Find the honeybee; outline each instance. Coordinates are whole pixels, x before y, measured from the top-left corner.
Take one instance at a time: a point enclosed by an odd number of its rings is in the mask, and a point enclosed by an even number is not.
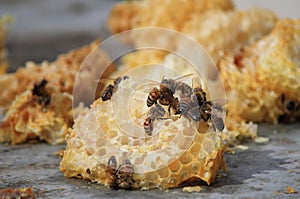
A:
[[[117,178],[116,174],[117,168],[117,162],[115,156],[111,156],[108,161],[107,164],[105,171],[108,181],[108,184],[111,189],[118,189]]]
[[[281,96],[281,105],[283,110],[283,114],[279,116],[279,122],[292,122],[299,121],[300,119],[300,103],[295,100],[287,99],[287,98],[283,93]]]
[[[133,166],[129,160],[124,160],[122,164],[120,165],[118,169],[117,168],[117,161],[115,156],[111,156],[108,161],[105,171],[106,175],[108,179],[108,183],[110,188],[113,189],[125,189],[129,190],[132,189],[132,186],[134,182],[133,178],[134,170]]]
[[[104,90],[102,96],[102,101],[105,101],[110,100],[114,92],[116,92],[118,86],[122,80],[129,79],[129,78],[126,74],[125,76],[119,77],[118,78],[114,80],[113,84],[109,84]]]
[[[118,169],[116,173],[117,181],[118,186],[123,189],[127,190],[131,190],[134,182],[133,178],[134,170],[133,166],[130,161],[126,159],[127,160],[124,160],[120,167]]]
[[[202,85],[199,78],[193,78],[192,85],[193,90],[193,94],[196,96],[199,106],[200,106],[205,102],[207,101],[206,94],[207,93],[203,90]]]
[[[147,99],[147,106],[150,107],[154,104],[156,104],[158,99],[162,96],[161,95],[160,92],[158,88],[154,87],[150,92]]]
[[[192,87],[191,87],[187,84],[183,82],[177,82],[176,84],[176,88],[175,90],[180,92],[180,97],[188,97],[192,95],[193,94],[193,90]]]
[[[215,100],[213,101],[207,101],[203,103],[200,107],[200,111],[201,117],[204,121],[208,121],[210,118],[211,120],[212,125],[215,131],[217,128],[219,131],[223,131],[225,125],[223,120],[222,113],[223,110],[222,107],[227,102],[224,100]]]
[[[151,136],[153,131],[153,125],[151,117],[147,117],[144,122],[143,124],[145,132],[148,136]]]
[[[206,100],[206,94],[203,90],[200,81],[201,80],[197,78],[193,78],[192,85],[192,87],[184,83],[178,83],[178,88],[177,88],[181,93],[181,99],[178,105],[178,112],[182,115],[195,121],[198,122],[201,120],[200,107]]]
[[[37,102],[43,106],[43,107],[47,107],[45,106],[49,105],[50,101],[51,101],[51,97],[47,90],[45,88],[46,84],[47,86],[48,81],[45,79],[42,80],[38,83],[34,84],[34,86],[32,90],[32,94],[35,96],[37,96]]]
[[[150,107],[154,104],[157,104],[157,100],[161,105],[170,106],[168,107],[169,115],[171,112],[171,107],[175,112],[175,114],[179,114],[178,109],[178,105],[179,101],[178,98],[174,97],[174,92],[178,91],[183,95],[189,96],[192,92],[192,88],[186,84],[182,82],[179,82],[179,79],[192,75],[193,74],[185,74],[187,75],[180,76],[174,79],[169,79],[163,78],[163,79],[159,85],[159,90],[155,87],[152,89],[147,98],[147,106]]]
[[[153,131],[153,123],[156,119],[160,119],[165,115],[165,111],[163,107],[161,105],[157,104],[154,105],[149,111],[148,116],[145,120],[143,124],[144,125],[144,129],[147,135],[151,136]]]
[[[196,98],[187,97],[183,97],[179,103],[178,106],[178,111],[180,114],[197,122],[199,122],[201,118],[198,102]]]

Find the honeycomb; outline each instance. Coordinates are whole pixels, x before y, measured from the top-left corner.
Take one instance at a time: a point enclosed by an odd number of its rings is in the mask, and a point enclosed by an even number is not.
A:
[[[67,132],[69,126],[73,123],[72,106],[72,96],[67,93],[51,93],[51,99],[50,104],[45,107],[38,103],[37,102],[31,91],[27,90],[21,94],[16,97],[16,98],[8,110],[0,127],[0,142],[8,142],[14,144],[19,144],[27,141],[39,139],[45,141],[52,144],[56,144],[64,142],[64,138]]]
[[[5,74],[0,76],[0,107],[7,108],[16,97],[18,95],[25,91],[35,83],[43,79],[47,79],[52,88],[56,88],[61,92],[72,93],[75,79],[76,75],[79,70],[82,63],[88,54],[98,45],[99,41],[95,41],[89,45],[84,46],[81,48],[73,50],[65,54],[59,55],[54,62],[50,62],[44,61],[40,63],[27,62],[25,67],[21,67],[14,73]],[[93,66],[98,65],[99,67],[108,65],[109,59],[104,51],[103,52],[100,48],[97,59],[93,61],[94,65],[84,71],[80,71],[79,74],[80,78],[85,80],[85,85],[81,85],[87,88],[85,93],[82,95],[87,95],[87,92],[93,92],[88,90],[89,86],[86,84],[90,84],[94,75]],[[115,70],[112,65],[107,72]]]
[[[111,32],[115,34],[120,32],[134,28],[147,27],[162,27],[174,29],[180,31],[182,26],[184,22],[191,18],[192,15],[203,12],[210,9],[215,9],[230,10],[234,8],[234,6],[231,0],[212,0],[208,1],[202,0],[163,0],[165,1],[157,0],[142,0],[144,1],[123,2],[118,4],[114,6],[110,14],[108,21],[108,26]]]
[[[13,22],[12,21],[12,18],[8,16],[2,16],[0,19],[0,75],[5,73],[7,69],[7,62],[5,52],[5,46],[4,44],[7,33],[9,23]]]
[[[150,1],[144,0],[144,1],[124,3],[117,4],[112,10],[108,21],[108,25],[113,33],[115,33],[135,28],[150,27],[156,27],[169,28],[180,32],[195,40],[204,47],[212,58],[217,63],[221,55],[224,50],[232,50],[242,45],[250,44],[270,32],[274,26],[277,20],[277,16],[272,12],[266,9],[254,8],[246,10],[235,10],[231,1],[207,1],[201,0],[193,1],[189,1],[182,4],[182,1],[160,1],[160,4],[156,1]],[[180,47],[180,43],[176,44],[176,39],[170,38],[162,33],[154,34],[150,31],[139,34],[133,31],[130,38],[136,47],[145,46],[153,46],[153,42],[157,39],[160,44],[165,43],[175,50]],[[142,51],[133,52],[123,58],[123,63],[131,67],[137,66],[142,63],[157,61],[162,61],[166,53],[158,50],[148,50],[148,52]],[[122,14],[132,17],[125,17],[119,20]],[[134,13],[128,14],[131,10]],[[124,22],[125,19],[130,21]],[[125,23],[129,26],[124,26]]]
[[[114,178],[113,174],[106,172],[107,163],[111,156],[116,157],[118,167],[126,160],[131,162],[134,170],[131,188],[143,190],[157,188],[166,189],[179,186],[183,181],[199,179],[204,181],[208,184],[213,182],[217,172],[221,169],[225,169],[225,163],[223,157],[225,145],[221,139],[219,133],[215,132],[206,122],[195,123],[184,117],[161,120],[155,120],[153,134],[152,136],[148,136],[145,132],[143,126],[145,115],[149,110],[146,104],[148,94],[143,90],[154,85],[152,84],[140,86],[140,82],[129,76],[130,78],[122,81],[110,100],[104,101],[100,98],[93,103],[88,113],[84,116],[80,116],[76,119],[73,127],[67,136],[67,146],[62,160],[60,166],[60,170],[68,177],[74,177],[86,179],[108,186],[110,185],[110,179]]]
[[[277,22],[275,27],[270,34],[250,46],[244,48],[234,53],[229,53],[224,56],[219,65],[226,89],[229,102],[227,108],[228,116],[238,121],[244,120],[258,122],[288,122],[299,121],[300,117],[300,110],[299,106],[300,100],[300,62],[299,58],[300,46],[300,19],[282,19]]]
[[[1,114],[5,111],[4,119],[1,123],[0,128],[0,141],[5,142],[9,142],[13,144],[19,144],[31,140],[43,140],[52,144],[56,144],[64,142],[64,138],[68,128],[73,124],[73,115],[84,114],[85,109],[82,106],[72,109],[73,98],[72,94],[76,76],[82,82],[78,91],[78,95],[87,96],[94,94],[94,90],[90,86],[96,78],[95,70],[99,67],[109,66],[106,72],[109,73],[114,70],[113,66],[109,65],[110,61],[105,52],[98,48],[93,51],[97,57],[91,59],[91,63],[86,63],[86,67],[83,71],[80,67],[85,57],[100,43],[96,41],[91,44],[65,54],[59,56],[56,61],[50,63],[46,61],[40,64],[30,62],[26,63],[26,67],[20,68],[15,73],[5,74],[0,76],[0,107]],[[46,108],[33,101],[32,91],[33,85],[41,81],[43,79],[48,80],[47,87],[51,95],[51,103]],[[79,101],[85,101],[82,97]]]

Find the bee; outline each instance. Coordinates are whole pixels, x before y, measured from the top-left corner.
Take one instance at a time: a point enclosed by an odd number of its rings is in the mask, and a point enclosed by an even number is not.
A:
[[[147,98],[147,106],[150,107],[154,104],[157,104],[157,100],[161,105],[168,106],[169,115],[171,113],[171,109],[175,110],[175,114],[179,114],[178,109],[178,105],[179,101],[178,98],[174,97],[174,93],[179,90],[182,95],[190,95],[192,92],[192,88],[186,84],[178,81],[179,79],[184,78],[191,75],[192,74],[185,74],[187,75],[180,76],[174,79],[169,79],[163,78],[163,79],[159,85],[159,90],[155,87],[151,90]]]
[[[145,132],[147,135],[151,136],[153,131],[153,125],[151,117],[147,117],[144,122],[143,124]]]
[[[102,96],[102,101],[105,101],[110,100],[114,92],[116,92],[118,86],[122,80],[129,79],[129,78],[126,74],[125,76],[119,77],[118,78],[114,80],[113,84],[109,84],[104,90]]]
[[[117,168],[117,161],[115,156],[111,156],[108,161],[107,164],[105,171],[106,174],[108,178],[108,183],[110,188],[113,189],[117,190],[118,189],[125,189],[129,190],[132,189],[132,186],[134,182],[133,178],[134,170],[133,166],[129,160],[124,160],[122,164],[120,165],[118,169]]]
[[[148,116],[145,120],[143,124],[144,125],[144,129],[147,135],[151,136],[153,131],[153,122],[157,119],[162,119],[162,118],[165,114],[166,111],[165,110],[161,105],[157,104],[154,105],[149,111]]]
[[[193,94],[193,90],[192,87],[191,87],[187,84],[183,82],[177,82],[176,84],[176,88],[175,90],[180,92],[180,97],[188,97],[192,95]]]
[[[205,102],[207,101],[206,94],[207,93],[203,90],[202,85],[199,78],[193,78],[192,85],[193,90],[193,94],[196,96],[199,106],[200,106]]]
[[[118,189],[117,178],[116,174],[117,170],[117,163],[116,158],[115,156],[111,156],[108,161],[107,164],[105,171],[106,175],[108,179],[108,183],[110,188],[113,189]]]
[[[154,104],[156,104],[158,99],[162,96],[161,95],[160,92],[158,88],[154,87],[150,93],[149,94],[147,100],[147,106],[150,107]]]
[[[45,78],[38,83],[34,84],[34,86],[32,90],[32,94],[35,96],[37,96],[37,102],[44,107],[45,107],[50,104],[51,98],[50,94],[48,92],[45,88],[48,82]]]
[[[286,99],[286,97],[283,93],[281,96],[281,104],[283,111],[283,115],[280,115],[278,119],[279,119],[279,122],[292,122],[299,121],[300,119],[300,105],[297,101],[293,100]]]
[[[184,83],[178,83],[178,88],[177,88],[181,93],[181,99],[178,105],[178,112],[182,115],[195,121],[198,122],[201,120],[200,108],[206,100],[206,94],[203,90],[200,81],[201,80],[197,78],[193,78],[192,85],[192,87]]]
[[[222,115],[223,110],[222,107],[226,102],[223,100],[216,100],[212,101],[207,101],[203,103],[200,107],[200,111],[201,117],[204,121],[209,121],[207,120],[211,119],[211,122],[214,129],[215,130],[223,131],[225,125],[224,124],[223,118]]]
[[[195,96],[193,97],[183,97],[179,103],[178,106],[178,111],[180,114],[197,122],[199,122],[201,118],[198,102]]]
[[[117,185],[121,188],[127,190],[131,190],[134,182],[133,178],[134,170],[133,166],[130,161],[126,159],[123,162],[118,169],[116,173],[117,181]]]

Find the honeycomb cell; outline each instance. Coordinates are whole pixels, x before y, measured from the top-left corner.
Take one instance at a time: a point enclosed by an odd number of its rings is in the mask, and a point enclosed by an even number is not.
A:
[[[102,147],[106,144],[106,140],[102,138],[98,139],[97,138],[96,145],[98,147]]]
[[[190,166],[192,172],[194,173],[198,173],[199,171],[199,165],[197,163],[193,162],[192,162]]]
[[[150,172],[152,173],[147,173],[144,175],[145,181],[154,183],[158,181],[159,176],[158,173],[156,173]]]
[[[126,136],[122,136],[121,135],[120,140],[121,145],[128,145],[129,141],[128,136],[124,135]]]
[[[100,148],[100,150],[98,152],[98,156],[102,156],[101,157],[105,155],[106,153],[106,149],[104,148]]]
[[[192,128],[186,128],[183,130],[183,134],[187,136],[194,136],[195,134],[195,130]]]
[[[191,146],[190,150],[191,154],[195,156],[197,156],[198,155],[201,148],[201,145],[199,143],[195,143]]]
[[[183,150],[187,150],[190,146],[194,138],[192,137],[186,137],[182,139],[179,144],[179,148]]]
[[[184,152],[180,158],[179,159],[182,164],[187,164],[191,162],[193,158],[192,159],[192,155],[188,152]]]
[[[163,168],[158,170],[157,173],[159,174],[160,178],[165,178],[169,175],[169,171],[167,167],[165,167]]]
[[[89,156],[93,155],[95,152],[94,148],[86,147],[86,154]]]
[[[180,161],[176,160],[174,162],[174,159],[168,162],[172,162],[168,165],[168,169],[169,168],[171,172],[175,173],[179,171],[181,166],[181,165]]]
[[[113,138],[117,136],[118,136],[118,132],[115,130],[110,130],[108,134],[106,135],[110,138]]]

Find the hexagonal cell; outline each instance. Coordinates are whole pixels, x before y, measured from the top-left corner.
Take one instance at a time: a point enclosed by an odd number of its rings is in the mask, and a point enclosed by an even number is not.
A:
[[[106,153],[106,148],[103,147],[99,149],[97,153],[97,155],[102,156],[104,156]]]
[[[183,139],[179,142],[178,146],[183,150],[187,150],[189,147],[190,149],[190,147],[193,142],[194,138],[192,137],[186,137],[182,138]]]
[[[114,138],[114,137],[118,136],[118,131],[116,130],[110,130],[106,135],[110,138]]]
[[[179,159],[182,164],[189,164],[193,159],[192,155],[188,152],[184,152],[180,158]]]
[[[181,164],[179,160],[175,160],[175,162],[173,158],[172,160],[168,161],[171,163],[169,165],[168,163],[168,168],[169,168],[171,172],[176,173],[178,172],[181,167]]]
[[[107,140],[102,138],[98,138],[100,139],[97,139],[96,144],[97,147],[101,147],[105,146],[105,145],[107,142]]]
[[[157,172],[161,178],[166,178],[169,174],[169,169],[166,167],[162,167],[164,168],[159,169]]]
[[[90,147],[86,147],[85,150],[86,148],[86,154],[89,156],[93,155],[95,152],[95,150],[94,149]]]
[[[190,148],[190,150],[188,151],[190,151],[192,155],[197,156],[198,155],[201,148],[201,145],[199,143],[195,142],[194,142]]]
[[[126,135],[124,135],[120,137],[120,141],[121,145],[128,145],[129,141],[128,136]]]

